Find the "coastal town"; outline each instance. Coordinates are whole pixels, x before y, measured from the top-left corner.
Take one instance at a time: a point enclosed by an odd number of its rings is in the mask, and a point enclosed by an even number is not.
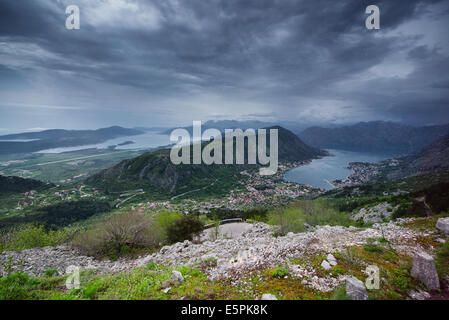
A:
[[[164,210],[188,213],[192,212],[206,214],[214,210],[223,209],[234,211],[243,211],[258,208],[275,208],[286,204],[296,199],[302,198],[315,197],[322,194],[326,191],[310,186],[287,181],[283,178],[286,171],[299,166],[306,165],[310,161],[280,163],[278,172],[271,176],[260,176],[257,170],[245,170],[239,173],[242,178],[238,183],[238,187],[231,190],[223,197],[202,200],[196,199],[194,192],[182,196],[178,195],[157,201],[145,201],[145,191],[141,189],[106,194],[99,189],[81,182],[70,185],[58,185],[43,191],[33,190],[23,193],[10,208],[3,208],[0,214],[5,216],[20,215],[26,215],[33,212],[33,210],[65,201],[74,201],[85,199],[111,201],[115,209],[131,210],[143,213],[148,212],[155,212]]]
[[[286,171],[299,166],[309,163],[309,161],[301,161],[281,164],[277,173],[272,176],[260,176],[257,171],[243,171],[239,173],[247,178],[239,182],[239,187],[231,190],[227,195],[221,198],[214,198],[206,200],[195,200],[193,193],[184,199],[177,198],[175,202],[174,200],[140,203],[133,205],[131,209],[141,212],[156,211],[163,210],[189,212],[195,212],[203,214],[207,214],[214,210],[223,209],[234,211],[243,211],[255,208],[275,208],[300,198],[315,197],[325,193],[325,190],[315,188],[311,186],[285,181],[283,177]]]
[[[335,180],[330,183],[336,188],[341,188],[355,186],[376,182],[380,178],[388,174],[389,170],[398,166],[402,163],[399,159],[388,159],[390,160],[385,160],[378,163],[354,162],[350,162],[347,169],[351,169],[353,173],[343,180]]]

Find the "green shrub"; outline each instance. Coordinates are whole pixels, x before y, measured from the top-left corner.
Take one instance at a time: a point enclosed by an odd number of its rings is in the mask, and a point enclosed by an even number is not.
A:
[[[161,228],[165,230],[171,224],[175,221],[183,217],[181,213],[177,212],[162,211],[157,214],[156,218],[155,218],[157,223],[160,227]]]
[[[141,248],[157,246],[163,238],[162,232],[152,217],[134,212],[128,212],[115,215],[106,220],[99,222],[91,229],[81,233],[72,241],[72,245],[85,254],[98,257],[108,256],[112,259],[118,258],[121,254],[130,252],[132,248]]]
[[[29,288],[34,284],[28,275],[28,274],[21,272],[16,272],[4,277],[0,278],[0,300],[23,300],[29,298]]]
[[[346,293],[346,289],[345,285],[342,285],[338,287],[333,291],[331,298],[331,300],[349,300]]]
[[[148,264],[147,267],[149,270],[156,270],[157,266],[157,264],[153,262],[152,262]]]
[[[412,204],[411,202],[404,199],[403,199],[399,201],[399,206],[395,211],[392,216],[394,219],[403,217],[407,215],[410,211],[412,208]]]
[[[364,249],[369,252],[377,252],[379,253],[384,251],[383,248],[373,243],[369,243],[364,245]]]
[[[289,275],[289,270],[285,267],[279,267],[275,269],[274,269],[271,275],[274,278],[283,278]]]
[[[178,212],[175,212],[161,211],[154,217],[155,221],[156,224],[163,234],[163,237],[166,241],[167,237],[167,228],[177,220],[178,220],[182,218],[182,214]]]
[[[206,268],[204,269],[213,268],[217,266],[217,258],[213,257],[209,257],[201,261],[201,267]]]
[[[57,276],[59,274],[57,270],[55,269],[47,269],[44,273],[44,275],[50,277]]]
[[[446,242],[442,247],[437,250],[436,255],[436,259],[435,259],[437,270],[440,275],[443,279],[446,275],[449,275],[449,243],[447,240]]]
[[[416,193],[415,195],[418,196],[424,195],[426,203],[431,207],[433,213],[438,214],[447,211],[449,208],[449,182],[443,182],[434,185],[430,187]]]
[[[391,273],[393,284],[398,291],[404,292],[408,291],[409,288],[410,290],[411,282],[411,276],[408,270],[392,270]]]
[[[68,240],[71,234],[65,229],[46,231],[43,226],[38,226],[33,224],[29,224],[11,229],[3,232],[0,236],[0,251],[18,251],[38,247],[51,246],[55,246]]]
[[[268,223],[274,225],[278,226],[278,232],[274,235],[284,235],[290,232],[301,232],[305,231],[304,223],[305,221],[305,216],[302,210],[297,208],[284,208],[286,209],[281,209],[273,211],[268,214]]]
[[[88,283],[82,291],[82,294],[84,298],[89,299],[93,299],[96,297],[98,290],[99,292],[100,285],[97,283]]]
[[[349,226],[354,222],[350,219],[350,215],[345,212],[341,212],[335,209],[323,199],[318,199],[316,200],[306,200],[298,202],[297,206],[303,210],[306,216],[305,219],[307,223],[313,226],[320,225],[328,225],[335,226],[333,225]]]
[[[167,234],[167,239],[169,243],[181,242],[185,240],[192,240],[194,236],[198,234],[203,230],[204,226],[203,222],[197,217],[186,215],[181,218],[174,221],[168,225],[166,230]]]
[[[348,226],[353,224],[348,213],[340,212],[329,205],[326,201],[319,199],[315,200],[307,200],[299,201],[286,208],[273,211],[268,214],[268,223],[279,227],[278,235],[284,235],[290,232],[296,233],[305,231],[304,223],[307,223],[313,226],[320,225],[337,225]]]

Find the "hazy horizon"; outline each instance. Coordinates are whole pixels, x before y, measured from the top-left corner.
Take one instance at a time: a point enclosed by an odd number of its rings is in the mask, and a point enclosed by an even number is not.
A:
[[[135,129],[143,128],[154,129],[163,129],[161,130],[176,128],[180,128],[192,126],[192,123],[185,123],[180,125],[154,126],[155,127],[147,126],[126,126],[115,124],[105,126],[97,127],[72,127],[74,126],[66,127],[38,128],[15,129],[8,130],[10,129],[2,128],[0,132],[0,136],[23,133],[41,132],[41,131],[62,129],[63,130],[95,130],[113,127],[116,126],[124,128]],[[329,124],[322,123],[317,125],[324,128],[335,128],[354,125],[361,123],[385,122],[389,123],[393,123],[401,125],[418,127],[433,126],[431,125],[407,124],[393,121],[375,120],[370,120],[366,121],[362,121],[351,123],[338,124],[338,125],[329,123]],[[294,122],[288,123],[281,121],[272,120],[274,121],[267,122],[261,121],[263,123],[271,124],[275,125],[279,125],[288,129],[288,127],[291,127],[296,124]],[[234,121],[245,122],[246,120],[239,120],[229,119],[217,120],[209,119],[211,120],[202,121],[203,126],[207,121]],[[316,126],[312,124],[308,127],[305,123],[304,126],[297,125],[297,128],[308,128]],[[445,125],[449,124],[449,123],[441,123],[440,125]],[[247,120],[249,121],[260,121],[258,120]]]

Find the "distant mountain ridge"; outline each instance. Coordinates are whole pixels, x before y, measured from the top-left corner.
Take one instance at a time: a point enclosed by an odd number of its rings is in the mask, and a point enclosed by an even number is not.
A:
[[[439,171],[440,170],[449,169],[449,134],[448,134],[422,149],[413,159],[409,165],[417,170],[425,172]]]
[[[18,141],[0,141],[0,154],[8,154],[34,152],[51,148],[79,146],[100,143],[110,139],[121,137],[143,134],[145,132],[138,130],[125,128],[116,126],[94,130],[74,130],[54,129],[37,132],[30,132],[0,136],[0,140],[11,140],[34,139],[37,140],[24,142]]]
[[[252,129],[256,129],[273,126],[275,125],[275,123],[258,121],[258,120],[239,121],[237,120],[209,120],[201,124],[202,130],[212,129],[216,129],[223,133],[225,129],[240,129],[245,130],[250,128]],[[192,135],[193,130],[193,126],[180,127],[186,130]],[[171,128],[162,132],[166,134],[169,134],[176,128]]]
[[[245,130],[250,128],[255,130],[258,129],[276,126],[278,125],[284,128],[293,132],[298,132],[310,126],[312,124],[308,123],[295,121],[271,121],[249,120],[209,120],[202,123],[203,130],[211,128],[216,129],[222,132],[226,129],[240,129]],[[162,133],[166,134],[170,134],[175,128],[171,128],[169,129],[165,129]],[[192,135],[192,126],[186,126],[180,128],[186,129]]]
[[[125,190],[135,188],[154,188],[161,192],[172,193],[182,190],[188,190],[199,188],[206,187],[215,183],[216,186],[225,182],[235,180],[234,176],[247,167],[244,165],[227,165],[183,164],[175,165],[170,161],[170,149],[162,149],[160,150],[146,153],[136,158],[123,161],[111,168],[104,170],[97,174],[90,177],[85,181],[88,183],[98,185],[110,190]],[[266,129],[278,129],[278,156],[280,161],[296,161],[307,160],[328,155],[327,152],[311,147],[305,144],[293,133],[279,126],[275,126]],[[210,142],[204,142],[203,147],[208,144]],[[272,144],[268,141],[268,148]]]
[[[417,153],[399,158],[401,165],[395,168],[388,173],[388,179],[394,179],[427,173],[433,173],[444,170],[449,170],[449,134],[430,144]]]
[[[449,133],[449,124],[436,126],[423,126],[419,127],[399,124],[392,122],[375,121],[373,122],[361,122],[353,125],[334,128],[310,127],[297,134],[306,143],[317,148],[332,149],[339,149],[352,151],[375,152],[383,152],[397,154],[410,154],[418,151],[427,145]]]

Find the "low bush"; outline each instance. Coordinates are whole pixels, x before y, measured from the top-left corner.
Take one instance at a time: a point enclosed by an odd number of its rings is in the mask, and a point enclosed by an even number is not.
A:
[[[213,257],[210,257],[203,260],[202,260],[196,265],[198,269],[204,271],[208,269],[214,268],[216,267],[218,263],[217,258]]]
[[[198,234],[202,231],[204,227],[204,223],[197,217],[185,215],[169,224],[166,229],[167,235],[167,241],[170,243],[181,242],[185,240],[192,240],[194,236]]]
[[[49,277],[58,276],[59,273],[58,272],[56,269],[47,269],[44,273],[44,275]]]
[[[97,283],[93,282],[94,283],[89,283],[85,285],[85,287],[82,291],[82,295],[84,298],[92,300],[92,299],[96,298],[97,292],[99,291],[100,287],[101,286]]]
[[[341,285],[334,289],[334,290],[331,296],[331,300],[349,300],[346,293],[346,289],[345,285]]]
[[[298,201],[297,206],[303,210],[306,216],[305,219],[307,223],[313,226],[318,225],[329,225],[333,226],[335,225],[348,226],[353,223],[351,219],[349,214],[345,212],[341,212],[335,209],[329,204],[324,200],[319,199],[315,200],[310,200]]]
[[[72,245],[85,254],[98,257],[106,256],[113,259],[117,258],[120,254],[129,252],[133,248],[146,248],[156,246],[163,240],[163,236],[162,231],[155,221],[154,217],[152,217],[134,212],[129,212],[115,215],[106,220],[99,222],[91,229],[81,233],[72,241]]]
[[[443,278],[449,275],[449,243],[447,240],[446,242],[442,247],[437,250],[436,255],[436,260],[435,260],[438,273],[439,273],[441,278]]]
[[[379,252],[379,253],[384,251],[383,248],[373,243],[369,243],[364,245],[364,249],[369,252]]]
[[[295,208],[284,208],[286,209],[281,209],[273,211],[268,214],[268,223],[274,225],[278,226],[278,230],[275,235],[285,235],[290,232],[301,232],[305,231],[304,223],[305,221],[305,216],[303,211],[299,209]]]
[[[34,224],[29,224],[7,230],[3,230],[0,236],[0,252],[5,251],[18,251],[37,247],[54,246],[62,243],[70,239],[71,233],[65,229],[53,230],[45,230],[43,226],[39,226]]]
[[[155,221],[156,224],[163,234],[163,238],[167,240],[167,230],[168,226],[172,224],[177,220],[181,219],[182,218],[182,214],[178,212],[161,211],[154,217]]]
[[[268,223],[279,227],[278,235],[284,235],[289,232],[292,232],[296,233],[305,231],[304,223],[314,226],[317,225],[337,225],[348,226],[354,223],[350,218],[349,214],[344,212],[340,212],[332,207],[322,200],[302,200],[304,201],[299,201],[286,208],[273,211],[268,214]]]
[[[33,285],[32,280],[26,273],[20,272],[16,272],[0,278],[0,300],[23,300],[28,298],[29,296],[28,292],[29,288]]]
[[[399,202],[399,206],[395,211],[392,216],[392,218],[396,219],[399,218],[406,216],[410,212],[412,208],[412,202],[404,199],[401,199]]]
[[[274,278],[283,278],[289,275],[289,270],[285,267],[279,267],[275,269],[274,269],[271,275]]]

